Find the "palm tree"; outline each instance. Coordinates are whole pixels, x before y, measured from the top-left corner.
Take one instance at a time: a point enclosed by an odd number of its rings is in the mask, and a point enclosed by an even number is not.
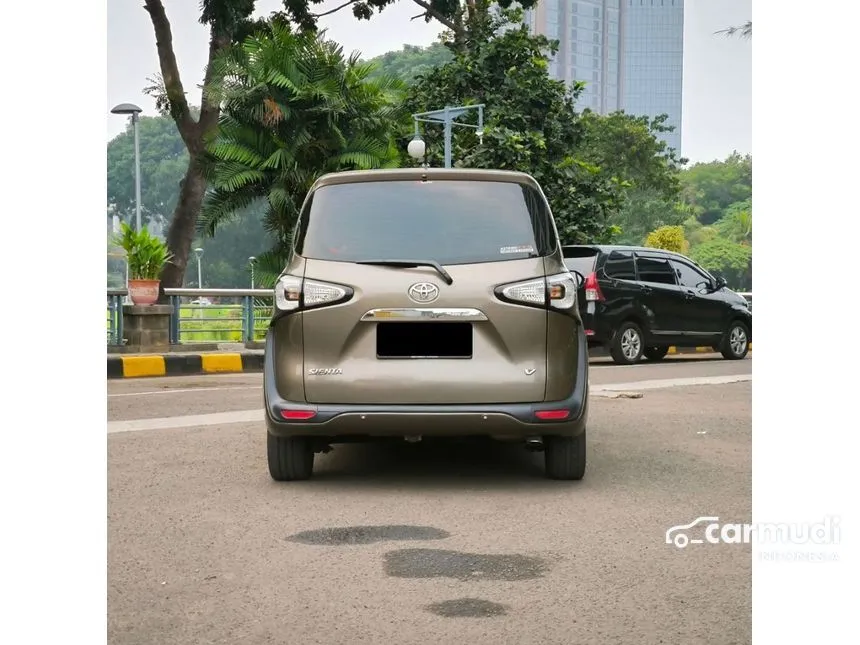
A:
[[[284,23],[272,22],[267,30],[251,36],[217,60],[225,79],[219,91],[223,106],[217,137],[208,146],[207,174],[211,187],[201,211],[200,228],[209,235],[256,200],[267,199],[266,229],[277,239],[274,249],[258,256],[256,266],[264,284],[280,274],[298,213],[310,187],[319,176],[331,171],[396,167],[401,159],[395,138],[403,124],[402,101],[405,84],[391,76],[371,77],[376,65],[360,61],[357,54],[345,58],[340,45],[324,39],[324,34],[294,32]]]

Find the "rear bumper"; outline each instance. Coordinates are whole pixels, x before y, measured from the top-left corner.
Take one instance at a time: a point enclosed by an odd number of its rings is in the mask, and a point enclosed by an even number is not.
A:
[[[267,337],[264,367],[264,397],[268,432],[277,436],[313,436],[321,438],[344,436],[389,437],[412,435],[435,436],[491,436],[501,438],[517,438],[552,435],[577,436],[585,430],[587,420],[588,398],[588,355],[585,336],[580,332],[577,370],[578,376],[573,392],[564,400],[549,402],[437,405],[388,405],[316,404],[288,401],[280,397],[275,387],[273,356],[271,336]],[[542,420],[536,416],[537,411],[564,410],[569,412],[564,419]],[[284,419],[282,413],[287,410],[314,413],[310,419]]]

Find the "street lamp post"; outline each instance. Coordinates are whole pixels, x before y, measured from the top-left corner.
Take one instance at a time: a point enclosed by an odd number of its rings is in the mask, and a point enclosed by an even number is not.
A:
[[[254,273],[256,258],[255,256],[251,256],[248,258],[249,262],[250,269],[251,289],[253,290],[255,286]]]
[[[444,125],[445,168],[452,168],[452,126],[457,125],[463,127],[475,128],[479,138],[483,137],[483,104],[476,105],[452,107],[448,106],[441,110],[436,110],[412,115],[415,125],[415,134],[413,140],[409,142],[408,151],[410,155],[417,159],[423,157],[427,147],[419,144],[423,144],[419,130],[419,122],[436,123]],[[478,109],[478,126],[462,123],[456,123],[456,119],[471,109]]]
[[[198,289],[203,289],[202,278],[202,272],[201,259],[204,253],[204,249],[199,247],[194,249],[197,261],[198,285]]]
[[[131,115],[134,133],[135,169],[135,194],[136,216],[136,230],[141,232],[141,188],[140,165],[139,142],[139,115],[142,111],[141,107],[128,103],[124,103],[114,107],[111,111],[114,114]]]

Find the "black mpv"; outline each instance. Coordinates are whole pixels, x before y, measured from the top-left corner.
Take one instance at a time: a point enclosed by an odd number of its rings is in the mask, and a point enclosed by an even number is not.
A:
[[[713,276],[690,259],[680,254],[653,248],[603,245],[577,245],[563,247],[564,261],[569,270],[581,276],[579,307],[585,326],[589,347],[607,347],[614,361],[620,364],[636,364],[643,356],[650,360],[661,360],[671,347],[711,346],[727,359],[741,359],[746,356],[751,342],[752,316],[750,305],[744,297],[728,289],[724,279]]]

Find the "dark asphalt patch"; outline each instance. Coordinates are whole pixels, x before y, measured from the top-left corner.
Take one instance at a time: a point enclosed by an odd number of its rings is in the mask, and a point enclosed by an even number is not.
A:
[[[383,525],[381,526],[359,526],[326,528],[302,532],[288,537],[288,541],[314,545],[345,545],[368,544],[382,541],[435,540],[450,537],[448,532],[434,527],[402,525]]]
[[[445,577],[461,580],[498,580],[513,581],[537,578],[543,576],[548,568],[543,559],[521,555],[494,555],[467,553],[445,550],[423,549],[402,549],[386,552],[385,557],[385,567],[387,575],[394,577],[409,578],[422,578]]]
[[[507,607],[501,604],[485,600],[473,598],[460,598],[441,602],[430,605],[424,608],[432,613],[444,617],[456,618],[461,617],[473,618],[489,617],[505,615],[507,612]]]

